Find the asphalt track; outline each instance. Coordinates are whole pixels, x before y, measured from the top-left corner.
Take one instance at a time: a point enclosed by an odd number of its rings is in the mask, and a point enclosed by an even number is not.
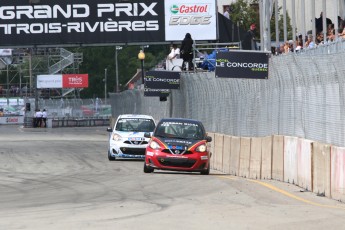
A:
[[[232,229],[295,229],[345,229],[345,204],[323,197],[319,197],[312,193],[290,184],[269,180],[255,181],[223,174],[213,171],[207,176],[196,174],[161,171],[150,174],[143,174],[143,162],[128,160],[109,162],[107,158],[107,136],[106,127],[93,127],[42,129],[25,129],[19,126],[0,126],[0,230],[23,229],[43,230],[52,229],[66,230],[73,229],[112,229],[148,229],[152,230],[199,229],[227,230]]]

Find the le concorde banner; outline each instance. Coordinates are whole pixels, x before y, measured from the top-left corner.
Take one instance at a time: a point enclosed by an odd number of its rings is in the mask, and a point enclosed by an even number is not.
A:
[[[187,32],[191,34],[194,40],[217,40],[217,23],[216,0],[142,0],[125,1],[121,0],[71,0],[67,1],[55,0],[1,0],[0,9],[0,47],[66,46],[95,45],[101,45],[121,43],[129,44],[133,43],[150,42],[182,41]],[[38,2],[33,5],[29,2]]]
[[[152,89],[179,89],[180,85],[180,72],[172,71],[149,71],[145,73],[144,84],[145,88]]]
[[[269,53],[265,52],[235,51],[230,51],[228,52],[217,52],[216,57],[216,64],[215,73],[216,77],[223,78],[238,78],[261,79],[268,79],[269,61]]]
[[[161,97],[168,97],[170,92],[168,89],[153,89],[145,88],[144,91],[144,96],[148,96]]]

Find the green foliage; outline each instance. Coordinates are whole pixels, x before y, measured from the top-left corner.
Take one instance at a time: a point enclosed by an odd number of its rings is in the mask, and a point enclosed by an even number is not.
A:
[[[278,7],[278,13],[279,17],[278,22],[279,36],[279,40],[282,41],[284,40],[284,19],[282,11],[282,7]],[[273,11],[271,20],[270,25],[271,35],[271,39],[275,41],[276,39],[276,34],[275,21],[276,23],[275,16],[275,6],[273,6]],[[287,29],[287,39],[290,40],[295,40],[293,37],[292,30],[291,21],[290,17],[288,13],[286,13]]]
[[[115,46],[110,46],[106,47],[89,47],[79,48],[71,52],[78,52],[83,53],[83,61],[80,67],[80,73],[89,73],[89,88],[85,89],[81,92],[81,97],[85,98],[96,97],[104,97],[104,85],[105,69],[107,69],[107,92],[115,92],[116,88],[116,77],[115,54]],[[139,50],[143,48],[139,46],[125,46],[120,50],[118,50],[118,74],[120,89],[132,78],[137,71],[137,69],[141,69],[141,63],[138,57]],[[158,45],[156,46],[150,46],[144,49],[145,53],[144,68],[146,71],[151,69],[160,61],[165,58],[169,51],[166,45]]]
[[[259,32],[259,14],[257,6],[258,2],[258,0],[239,0],[230,5],[231,9],[230,18],[233,22],[238,23],[239,23],[239,26],[245,30],[248,30],[249,28],[252,23],[256,23],[257,25],[257,29]]]

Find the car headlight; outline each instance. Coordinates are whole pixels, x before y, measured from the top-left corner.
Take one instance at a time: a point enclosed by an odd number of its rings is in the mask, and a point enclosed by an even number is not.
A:
[[[116,141],[121,141],[122,137],[118,134],[113,134],[112,137],[113,140]]]
[[[151,141],[149,146],[151,146],[149,147],[155,150],[160,149],[160,145],[155,141]]]
[[[205,144],[201,144],[203,145],[199,145],[195,150],[195,151],[200,152],[204,152],[208,149],[207,148]]]

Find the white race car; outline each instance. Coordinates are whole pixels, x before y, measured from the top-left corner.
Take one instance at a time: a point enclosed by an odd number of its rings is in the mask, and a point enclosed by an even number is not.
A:
[[[108,128],[107,131],[111,133],[109,137],[108,160],[113,161],[119,158],[128,158],[145,159],[145,150],[150,139],[144,137],[144,133],[148,132],[152,134],[154,130],[156,125],[154,120],[152,116],[147,115],[126,114],[120,115],[115,123],[114,128]]]

